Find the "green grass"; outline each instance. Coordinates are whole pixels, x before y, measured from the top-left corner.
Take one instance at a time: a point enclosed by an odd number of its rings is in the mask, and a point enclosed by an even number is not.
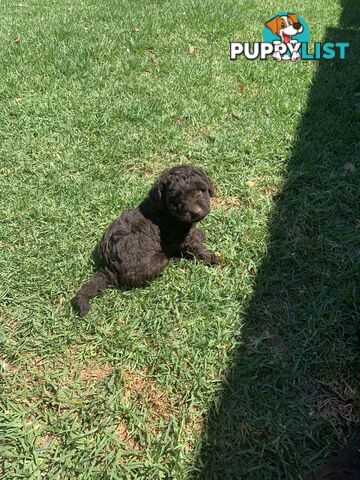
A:
[[[359,61],[355,54],[359,46],[358,7],[353,0],[342,6],[338,1],[296,1],[290,7],[309,21],[312,41],[334,38],[354,43],[348,62],[296,63],[228,61],[228,40],[259,41],[264,22],[279,9],[277,1],[137,1],[60,2],[48,1],[4,2],[0,21],[1,57],[0,177],[1,207],[0,270],[0,470],[2,479],[135,479],[237,478],[252,479],[299,478],[350,439],[356,427],[359,398],[356,374],[360,366],[355,337],[358,308],[360,218],[358,214],[359,170]],[[91,252],[106,226],[123,210],[137,205],[163,167],[189,162],[205,167],[216,184],[216,207],[203,223],[207,233],[207,246],[222,253],[222,267],[213,269],[185,260],[174,262],[147,288],[124,291],[110,290],[92,302],[93,312],[80,321],[72,311],[68,302],[82,282],[92,274]],[[343,169],[347,161],[355,165],[355,172]]]

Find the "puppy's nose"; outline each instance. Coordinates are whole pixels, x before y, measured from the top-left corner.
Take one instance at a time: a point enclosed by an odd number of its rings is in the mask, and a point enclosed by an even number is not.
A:
[[[296,30],[300,30],[301,28],[301,24],[299,23],[294,23],[293,26]]]
[[[200,207],[195,207],[192,209],[192,213],[194,216],[198,216],[202,214],[203,212],[202,208]]]

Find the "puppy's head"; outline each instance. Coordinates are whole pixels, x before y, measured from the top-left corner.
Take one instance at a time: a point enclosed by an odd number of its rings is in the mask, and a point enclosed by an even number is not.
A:
[[[201,168],[188,165],[179,166],[164,170],[159,178],[149,192],[149,200],[155,209],[165,211],[170,215],[180,221],[188,223],[198,222],[204,218],[210,211],[210,198],[213,192],[211,180]]]

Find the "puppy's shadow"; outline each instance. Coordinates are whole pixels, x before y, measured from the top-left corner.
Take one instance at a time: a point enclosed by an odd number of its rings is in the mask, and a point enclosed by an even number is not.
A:
[[[92,266],[93,274],[93,275],[100,271],[102,267],[102,263],[98,252],[98,245],[96,245],[96,246],[91,253],[89,259]]]

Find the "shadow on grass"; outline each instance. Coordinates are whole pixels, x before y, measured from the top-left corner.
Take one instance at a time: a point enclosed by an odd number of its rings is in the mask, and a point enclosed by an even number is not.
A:
[[[321,464],[325,457],[335,452],[353,436],[357,421],[357,408],[360,403],[356,377],[360,366],[356,334],[360,304],[359,298],[360,218],[359,202],[360,140],[360,31],[358,26],[360,5],[357,0],[344,1],[343,10],[338,28],[328,30],[325,41],[347,41],[351,43],[346,61],[320,61],[308,99],[307,109],[302,119],[289,162],[284,188],[277,202],[276,210],[270,223],[270,239],[268,253],[258,274],[254,291],[239,338],[239,347],[233,355],[221,395],[214,401],[208,416],[192,478],[221,479],[280,479],[302,478],[305,472]]]

